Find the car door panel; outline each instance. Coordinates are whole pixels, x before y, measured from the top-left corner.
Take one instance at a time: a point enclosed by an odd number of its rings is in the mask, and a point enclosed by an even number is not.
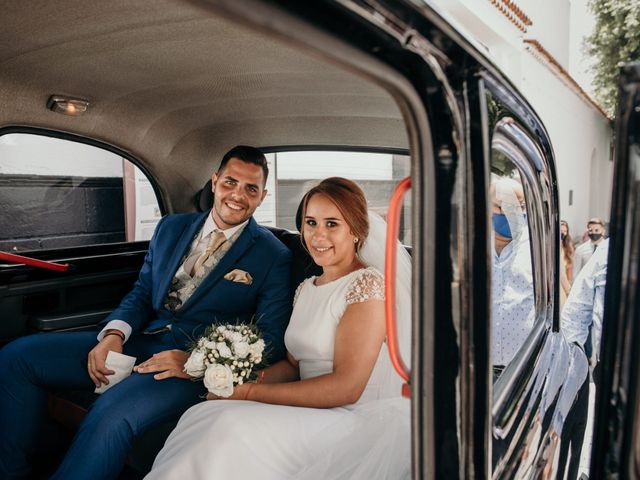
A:
[[[0,325],[0,342],[4,343],[27,333],[91,328],[103,319],[114,308],[131,288],[137,277],[145,255],[148,242],[137,242],[126,244],[113,244],[33,253],[41,259],[54,260],[71,264],[67,272],[53,272],[23,265],[0,264],[0,310],[2,314]]]

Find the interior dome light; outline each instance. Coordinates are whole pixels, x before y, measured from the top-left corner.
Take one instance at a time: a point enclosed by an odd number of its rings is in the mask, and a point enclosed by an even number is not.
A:
[[[48,100],[46,107],[54,112],[72,116],[77,116],[85,113],[89,105],[88,101],[83,99],[68,97],[57,95],[52,95]]]

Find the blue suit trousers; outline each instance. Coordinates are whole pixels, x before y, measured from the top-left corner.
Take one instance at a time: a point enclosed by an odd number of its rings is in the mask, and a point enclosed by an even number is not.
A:
[[[95,331],[37,334],[20,338],[0,349],[0,479],[26,478],[31,470],[30,464],[40,426],[44,419],[48,390],[60,389],[91,390],[95,388],[87,372],[87,354],[97,343]],[[123,467],[134,438],[153,426],[178,415],[202,400],[206,391],[201,381],[173,378],[155,381],[152,374],[133,374],[101,395],[90,408],[77,433],[61,465],[52,478],[68,480],[105,479],[117,478]],[[124,353],[136,357],[139,364],[157,352],[176,348],[183,349],[183,339],[175,339],[172,331],[154,335],[133,335],[124,346]]]

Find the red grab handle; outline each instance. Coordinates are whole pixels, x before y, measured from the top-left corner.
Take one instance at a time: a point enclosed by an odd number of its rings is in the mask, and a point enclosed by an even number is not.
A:
[[[0,252],[0,261],[4,260],[13,263],[19,263],[39,268],[63,272],[69,268],[69,264],[62,264],[40,260],[35,259],[28,257],[23,256],[4,252]]]
[[[397,240],[399,229],[399,222],[400,210],[405,193],[411,188],[411,180],[408,176],[398,184],[392,195],[387,212],[387,227],[385,265],[384,279],[385,283],[385,301],[387,344],[390,358],[395,369],[400,376],[406,383],[403,387],[403,396],[410,396],[409,385],[410,373],[400,354],[397,335],[395,301],[396,256],[397,250]]]

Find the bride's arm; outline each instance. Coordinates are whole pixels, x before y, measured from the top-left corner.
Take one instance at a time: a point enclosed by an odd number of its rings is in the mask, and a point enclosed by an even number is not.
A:
[[[261,379],[261,383],[284,383],[299,380],[299,373],[298,364],[288,351],[286,358],[260,371],[259,374]]]
[[[291,383],[265,384],[246,384],[235,387],[234,394],[228,399],[244,399],[274,404],[321,408],[330,408],[355,403],[360,397],[365,388],[379,354],[385,335],[384,301],[380,300],[369,300],[359,303],[355,303],[348,306],[337,328],[334,351],[334,368],[332,373]]]

